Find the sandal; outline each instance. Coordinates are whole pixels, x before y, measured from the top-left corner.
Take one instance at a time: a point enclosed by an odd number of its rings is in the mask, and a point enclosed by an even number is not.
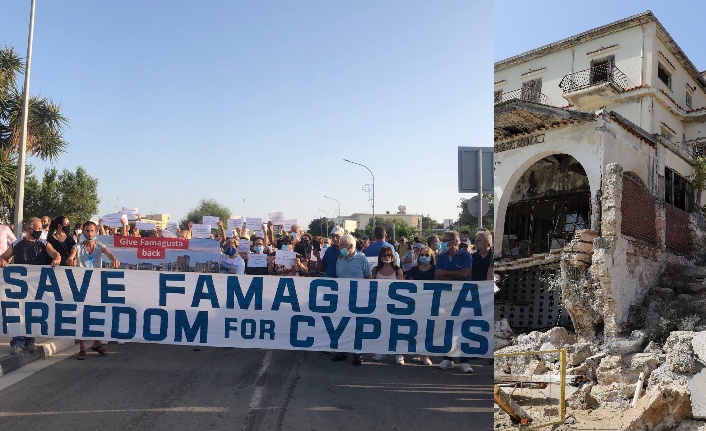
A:
[[[77,359],[80,360],[86,360],[87,356],[85,351],[79,351]]]
[[[102,356],[107,356],[108,354],[108,353],[102,344],[98,346],[94,347],[91,347],[91,350],[98,353]]]

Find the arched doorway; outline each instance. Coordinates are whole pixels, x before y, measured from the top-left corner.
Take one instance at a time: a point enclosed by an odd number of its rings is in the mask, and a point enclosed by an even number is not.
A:
[[[544,157],[533,164],[522,174],[512,190],[504,218],[502,251],[503,257],[511,257],[520,258],[548,252],[553,249],[563,248],[577,230],[590,229],[592,212],[590,183],[584,168],[573,156],[565,154],[553,154]]]

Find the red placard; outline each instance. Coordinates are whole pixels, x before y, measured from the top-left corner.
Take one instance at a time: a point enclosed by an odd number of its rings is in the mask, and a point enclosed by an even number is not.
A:
[[[117,247],[144,248],[178,249],[188,249],[189,239],[180,238],[148,237],[114,236],[114,241],[113,245]]]
[[[152,259],[161,260],[165,258],[165,248],[137,248],[137,255],[138,259]]]

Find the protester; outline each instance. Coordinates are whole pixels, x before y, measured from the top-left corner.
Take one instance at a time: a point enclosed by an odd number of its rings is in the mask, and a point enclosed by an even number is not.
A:
[[[399,256],[395,251],[395,247],[393,245],[386,241],[387,234],[385,228],[382,226],[375,226],[374,233],[375,241],[371,243],[365,248],[363,253],[368,257],[377,257],[382,247],[386,246],[391,248],[394,252],[394,258],[396,264],[399,265],[400,261]]]
[[[427,246],[431,248],[436,254],[438,254],[440,250],[440,244],[438,236],[434,235],[427,237]]]
[[[9,227],[5,225],[0,225],[0,254],[4,253],[8,248],[16,239],[15,235]]]
[[[338,226],[334,226],[330,233],[330,247],[322,247],[321,251],[315,251],[315,255],[317,259],[317,267],[318,271],[324,273],[324,277],[335,278],[336,276],[336,265],[340,255],[339,252],[339,242],[341,237],[344,233],[343,229]],[[328,243],[324,240],[324,246]]]
[[[472,258],[470,253],[459,248],[460,239],[457,231],[445,231],[440,244],[440,252],[437,257],[436,261],[435,276],[435,280],[470,280],[472,273]],[[469,357],[459,357],[459,366],[464,373],[473,372],[470,362]],[[444,356],[438,368],[447,369],[453,367],[453,357]]]
[[[61,256],[61,266],[72,266],[68,261],[71,251],[76,244],[76,242],[71,234],[71,226],[68,218],[64,216],[59,216],[54,218],[50,225],[47,241]]]
[[[493,253],[490,246],[492,238],[487,230],[482,231],[480,230],[476,233],[475,242],[476,252],[472,254],[472,273],[471,280],[474,281],[493,280]]]
[[[409,251],[408,251],[402,256],[401,261],[403,273],[406,273],[411,270],[412,267],[417,265],[417,259],[419,251],[424,245],[420,243],[414,243],[411,247]]]
[[[372,279],[380,279],[403,280],[404,278],[403,272],[401,268],[394,263],[394,250],[390,247],[385,246],[381,248],[378,258],[378,263],[372,270]],[[379,361],[384,360],[386,355],[382,354],[373,354],[373,360]],[[396,363],[400,365],[404,365],[404,359],[403,355],[396,355]]]
[[[342,258],[336,260],[336,278],[343,278],[371,279],[372,274],[370,266],[366,256],[356,251],[356,238],[349,234],[345,234],[339,238],[339,253]],[[343,361],[347,359],[349,353],[339,352],[330,360],[336,362]],[[354,365],[361,365],[363,362],[362,353],[354,353],[352,363]]]
[[[246,263],[245,274],[250,275],[268,275],[269,271],[268,267],[271,267],[274,263],[274,257],[268,256],[267,259],[267,266],[263,267],[249,267],[250,255],[243,257]],[[260,237],[256,237],[250,241],[253,245],[253,250],[251,254],[256,255],[261,255],[265,254],[266,246],[266,242],[265,238]]]
[[[96,240],[97,227],[94,222],[88,221],[83,224],[83,234],[84,240],[74,246],[68,260],[72,266],[76,266],[86,268],[102,268],[102,256],[105,254],[112,262],[114,268],[120,268],[120,263],[118,260],[104,244]],[[108,353],[100,340],[94,340],[90,348],[101,356],[107,356]],[[86,359],[85,341],[79,339],[80,349],[77,359],[82,360]]]
[[[51,245],[44,242],[40,239],[43,232],[42,223],[37,217],[28,219],[24,226],[24,235],[22,239],[11,244],[0,257],[0,268],[5,268],[8,264],[10,259],[13,258],[13,264],[36,265],[45,265],[51,257],[51,267],[61,264],[61,256]],[[28,337],[21,336],[17,337],[13,337],[10,343],[12,354],[17,354],[24,348],[31,352],[35,352],[35,337]]]
[[[423,246],[419,248],[416,265],[411,268],[406,277],[411,280],[435,280],[435,274],[436,254],[429,247]],[[418,358],[423,363],[429,366],[433,364],[430,358],[425,355],[423,355]]]
[[[237,253],[238,244],[238,240],[233,239],[229,239],[224,242],[222,247],[223,249],[220,258],[220,272],[228,274],[245,274],[245,260]]]
[[[45,241],[47,240],[49,232],[49,228],[51,224],[51,220],[52,221],[50,217],[46,215],[45,215],[41,217],[42,233],[40,240]]]

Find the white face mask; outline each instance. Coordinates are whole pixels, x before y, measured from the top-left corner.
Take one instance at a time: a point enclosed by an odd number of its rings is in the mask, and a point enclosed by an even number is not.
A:
[[[391,263],[392,261],[392,259],[390,258],[386,258],[381,261],[384,263]]]

